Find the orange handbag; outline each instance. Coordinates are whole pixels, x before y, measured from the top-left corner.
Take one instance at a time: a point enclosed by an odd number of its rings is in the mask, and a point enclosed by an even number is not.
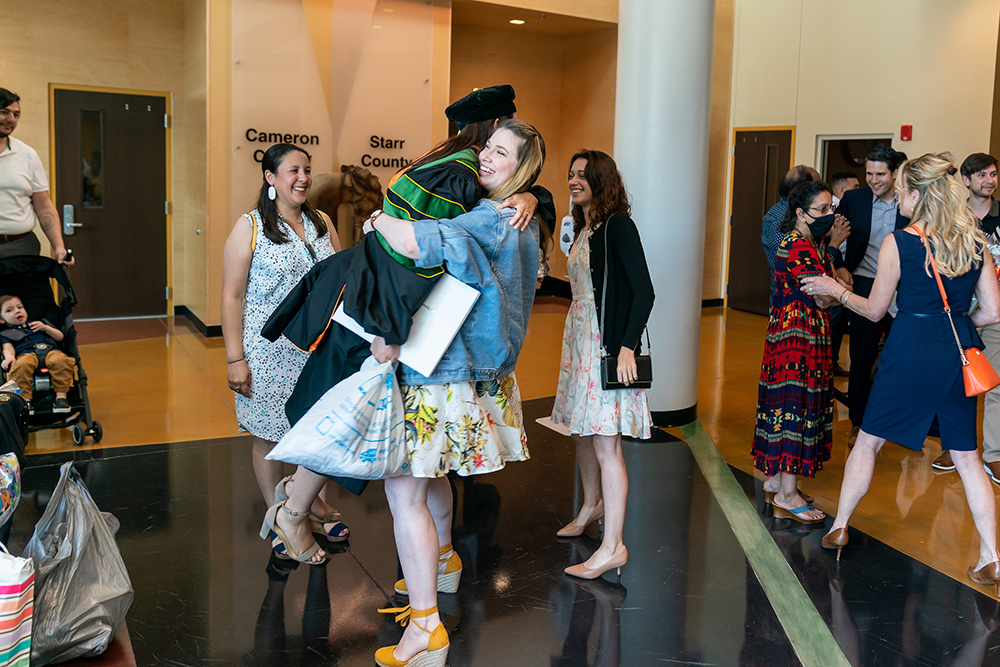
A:
[[[933,255],[928,248],[930,263],[944,303],[944,309],[948,317],[958,347],[961,360],[966,395],[970,397],[984,393],[1000,385],[1000,378],[980,349],[975,347],[963,348],[952,320],[950,308],[940,275],[937,270]],[[920,236],[923,245],[927,248],[926,240],[920,228],[913,227]]]

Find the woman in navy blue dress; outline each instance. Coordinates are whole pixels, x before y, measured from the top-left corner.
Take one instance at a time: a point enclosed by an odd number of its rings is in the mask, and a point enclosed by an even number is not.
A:
[[[895,291],[899,310],[881,356],[861,431],[846,464],[837,517],[821,545],[839,552],[847,542],[847,524],[856,507],[871,485],[876,455],[887,439],[919,452],[935,417],[939,423],[942,448],[950,451],[961,478],[980,539],[980,559],[967,573],[975,583],[993,583],[1000,594],[1000,559],[996,544],[996,511],[993,489],[977,456],[976,397],[966,397],[957,346],[929,260],[922,233],[942,277],[957,332],[963,347],[983,347],[975,328],[1000,321],[1000,291],[978,222],[965,205],[964,192],[955,175],[957,171],[947,155],[928,154],[902,164],[897,178],[900,212],[914,221],[909,227],[895,232],[881,245],[875,282],[869,298],[844,293],[844,286],[825,277],[803,279],[806,293],[837,296],[848,309],[877,322],[886,312]],[[972,315],[967,314],[975,292],[981,306]]]

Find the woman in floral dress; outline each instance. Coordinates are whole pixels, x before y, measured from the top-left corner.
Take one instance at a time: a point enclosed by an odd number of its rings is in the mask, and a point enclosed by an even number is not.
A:
[[[480,290],[479,298],[432,375],[426,377],[403,365],[399,369],[405,412],[408,465],[404,474],[386,479],[385,486],[393,518],[397,550],[404,578],[396,583],[396,592],[410,596],[410,606],[394,611],[410,619],[399,645],[380,648],[375,655],[377,665],[397,667],[426,659],[428,664],[444,664],[449,641],[436,609],[437,592],[456,592],[461,574],[461,562],[449,544],[440,547],[440,535],[449,533],[453,498],[446,474],[453,469],[461,475],[489,473],[503,468],[506,462],[528,459],[520,397],[513,372],[525,335],[535,293],[540,227],[534,220],[523,233],[511,225],[516,210],[502,207],[504,199],[533,185],[544,163],[544,144],[536,128],[513,118],[501,122],[479,155],[480,181],[489,194],[472,211],[452,219],[406,221],[381,214],[369,223],[398,253],[415,260],[417,267],[443,266],[450,275]],[[381,363],[398,357],[399,348],[376,338],[371,351]]]
[[[613,158],[599,151],[582,151],[572,158],[569,176],[576,235],[567,264],[574,298],[566,320],[557,392],[552,415],[552,422],[566,426],[574,439],[584,492],[583,504],[575,520],[556,533],[561,537],[579,536],[590,522],[605,517],[603,544],[586,562],[566,568],[566,573],[584,578],[595,578],[611,568],[620,568],[629,558],[622,538],[628,486],[628,480],[621,444],[621,435],[650,438],[651,418],[644,389],[602,390],[600,367],[601,348],[617,356],[617,378],[627,386],[636,379],[635,353],[653,305],[654,293],[637,228],[631,218],[627,192]],[[604,338],[600,339],[601,296],[604,300]]]

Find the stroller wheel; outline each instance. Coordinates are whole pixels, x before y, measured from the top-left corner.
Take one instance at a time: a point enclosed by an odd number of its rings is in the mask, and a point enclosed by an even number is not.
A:
[[[73,440],[76,445],[82,445],[85,435],[83,427],[79,424],[73,424],[71,431]]]
[[[95,442],[100,442],[103,436],[103,430],[101,425],[99,421],[94,420],[91,425],[90,434],[94,441]]]

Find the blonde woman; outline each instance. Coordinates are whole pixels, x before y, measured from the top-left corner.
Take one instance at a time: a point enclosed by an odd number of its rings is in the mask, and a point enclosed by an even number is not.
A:
[[[398,369],[406,412],[408,467],[402,475],[385,479],[385,488],[393,518],[395,539],[404,579],[396,583],[396,593],[408,594],[410,605],[393,611],[406,627],[399,644],[378,649],[374,662],[383,667],[444,667],[450,643],[436,606],[438,592],[456,592],[461,573],[461,562],[450,545],[452,494],[446,474],[454,469],[461,476],[489,473],[503,468],[509,462],[528,459],[520,396],[514,373],[534,299],[540,230],[533,219],[523,233],[511,225],[517,210],[502,205],[505,199],[532,186],[541,172],[545,155],[544,140],[534,127],[517,119],[502,120],[478,156],[480,182],[489,195],[469,212],[451,219],[407,221],[380,214],[370,222],[396,252],[413,260],[418,268],[443,266],[449,274],[481,291],[478,300],[432,375],[426,377],[403,365]],[[371,350],[379,362],[398,359],[399,349],[376,337]]]
[[[934,419],[939,423],[942,448],[952,452],[980,538],[980,558],[967,572],[974,583],[1000,585],[1000,559],[996,544],[996,513],[994,491],[977,457],[977,399],[966,396],[957,346],[931,266],[931,254],[940,272],[962,347],[983,347],[976,328],[1000,321],[1000,295],[990,254],[985,251],[985,240],[972,213],[966,208],[964,192],[955,175],[957,171],[947,154],[928,154],[902,164],[897,177],[901,213],[914,221],[909,227],[896,231],[882,243],[874,285],[868,299],[853,294],[840,283],[829,277],[803,278],[805,293],[837,297],[845,307],[875,322],[884,315],[895,292],[899,310],[881,356],[861,430],[846,465],[836,519],[821,545],[839,552],[848,543],[847,526],[851,516],[871,484],[876,455],[887,439],[919,452]],[[967,314],[974,293],[981,307],[971,316]]]
[[[520,214],[504,201],[534,185],[545,161],[545,143],[535,128],[522,121],[509,118],[499,123],[477,157],[479,181],[487,196],[468,212],[449,219],[404,220],[379,212],[366,223],[366,232],[377,231],[394,252],[423,269],[442,266],[449,274],[480,291],[478,300],[431,376],[424,376],[403,365],[398,370],[405,410],[408,465],[403,473],[384,482],[393,518],[396,544],[404,579],[396,582],[396,593],[409,596],[410,606],[390,610],[406,628],[399,643],[377,649],[375,663],[384,667],[444,667],[450,642],[436,606],[438,592],[455,593],[464,567],[451,545],[452,491],[446,475],[453,470],[462,476],[489,473],[528,458],[520,397],[513,371],[523,342],[534,297],[540,239],[545,233],[533,218],[522,233],[513,223]],[[289,499],[271,507],[266,518],[303,549],[313,541],[298,517],[308,512],[326,478],[300,467]],[[379,337],[372,344],[371,350],[378,362],[396,361],[400,349]]]

